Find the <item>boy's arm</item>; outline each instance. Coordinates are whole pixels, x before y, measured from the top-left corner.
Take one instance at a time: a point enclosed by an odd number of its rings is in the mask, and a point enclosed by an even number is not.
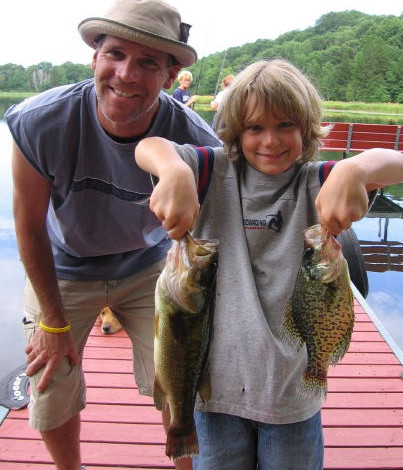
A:
[[[181,238],[187,231],[192,229],[199,213],[199,204],[195,177],[190,167],[184,162],[176,151],[175,146],[168,140],[158,137],[152,137],[141,140],[135,150],[135,158],[138,165],[145,171],[158,177],[159,181],[155,187],[150,199],[150,208],[161,221],[163,228],[167,231],[170,238],[177,239]]]
[[[385,149],[372,149],[338,162],[334,167],[320,190],[316,200],[316,207],[320,222],[329,229],[331,233],[336,235],[345,229],[349,228],[353,222],[362,218],[368,212],[368,192],[384,186],[403,182],[403,154],[397,151]]]

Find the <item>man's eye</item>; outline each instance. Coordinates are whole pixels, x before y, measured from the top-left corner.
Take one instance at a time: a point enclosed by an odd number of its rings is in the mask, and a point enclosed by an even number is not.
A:
[[[158,66],[158,65],[154,60],[150,59],[143,59],[141,63],[146,68],[157,68]]]
[[[110,58],[114,60],[118,60],[124,58],[124,54],[122,52],[115,50],[110,50],[106,52],[106,55]]]

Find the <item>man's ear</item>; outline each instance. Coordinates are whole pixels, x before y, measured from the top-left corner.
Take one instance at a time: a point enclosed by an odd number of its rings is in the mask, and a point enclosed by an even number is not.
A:
[[[169,76],[163,85],[164,90],[165,89],[170,89],[173,84],[178,75],[178,74],[182,67],[181,65],[173,65],[175,66],[170,66],[169,71]]]
[[[92,70],[95,70],[97,58],[98,52],[97,50],[93,55],[91,65]]]

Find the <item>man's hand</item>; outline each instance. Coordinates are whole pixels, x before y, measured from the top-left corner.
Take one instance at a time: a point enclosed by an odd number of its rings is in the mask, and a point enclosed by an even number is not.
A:
[[[75,344],[70,332],[60,333],[49,333],[42,330],[38,329],[33,335],[25,350],[27,357],[28,366],[26,370],[26,375],[31,376],[38,372],[41,368],[45,369],[37,387],[39,393],[46,390],[58,365],[66,356],[69,358],[71,366],[75,366],[79,360],[79,355]]]

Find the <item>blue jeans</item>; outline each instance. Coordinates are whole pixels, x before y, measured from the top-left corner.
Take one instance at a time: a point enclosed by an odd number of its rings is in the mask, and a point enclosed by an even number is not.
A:
[[[320,412],[305,421],[282,425],[272,425],[249,420],[236,416],[218,413],[195,412],[195,419],[199,442],[200,454],[193,458],[193,470],[200,470],[265,470],[323,470],[323,451],[324,446]]]

